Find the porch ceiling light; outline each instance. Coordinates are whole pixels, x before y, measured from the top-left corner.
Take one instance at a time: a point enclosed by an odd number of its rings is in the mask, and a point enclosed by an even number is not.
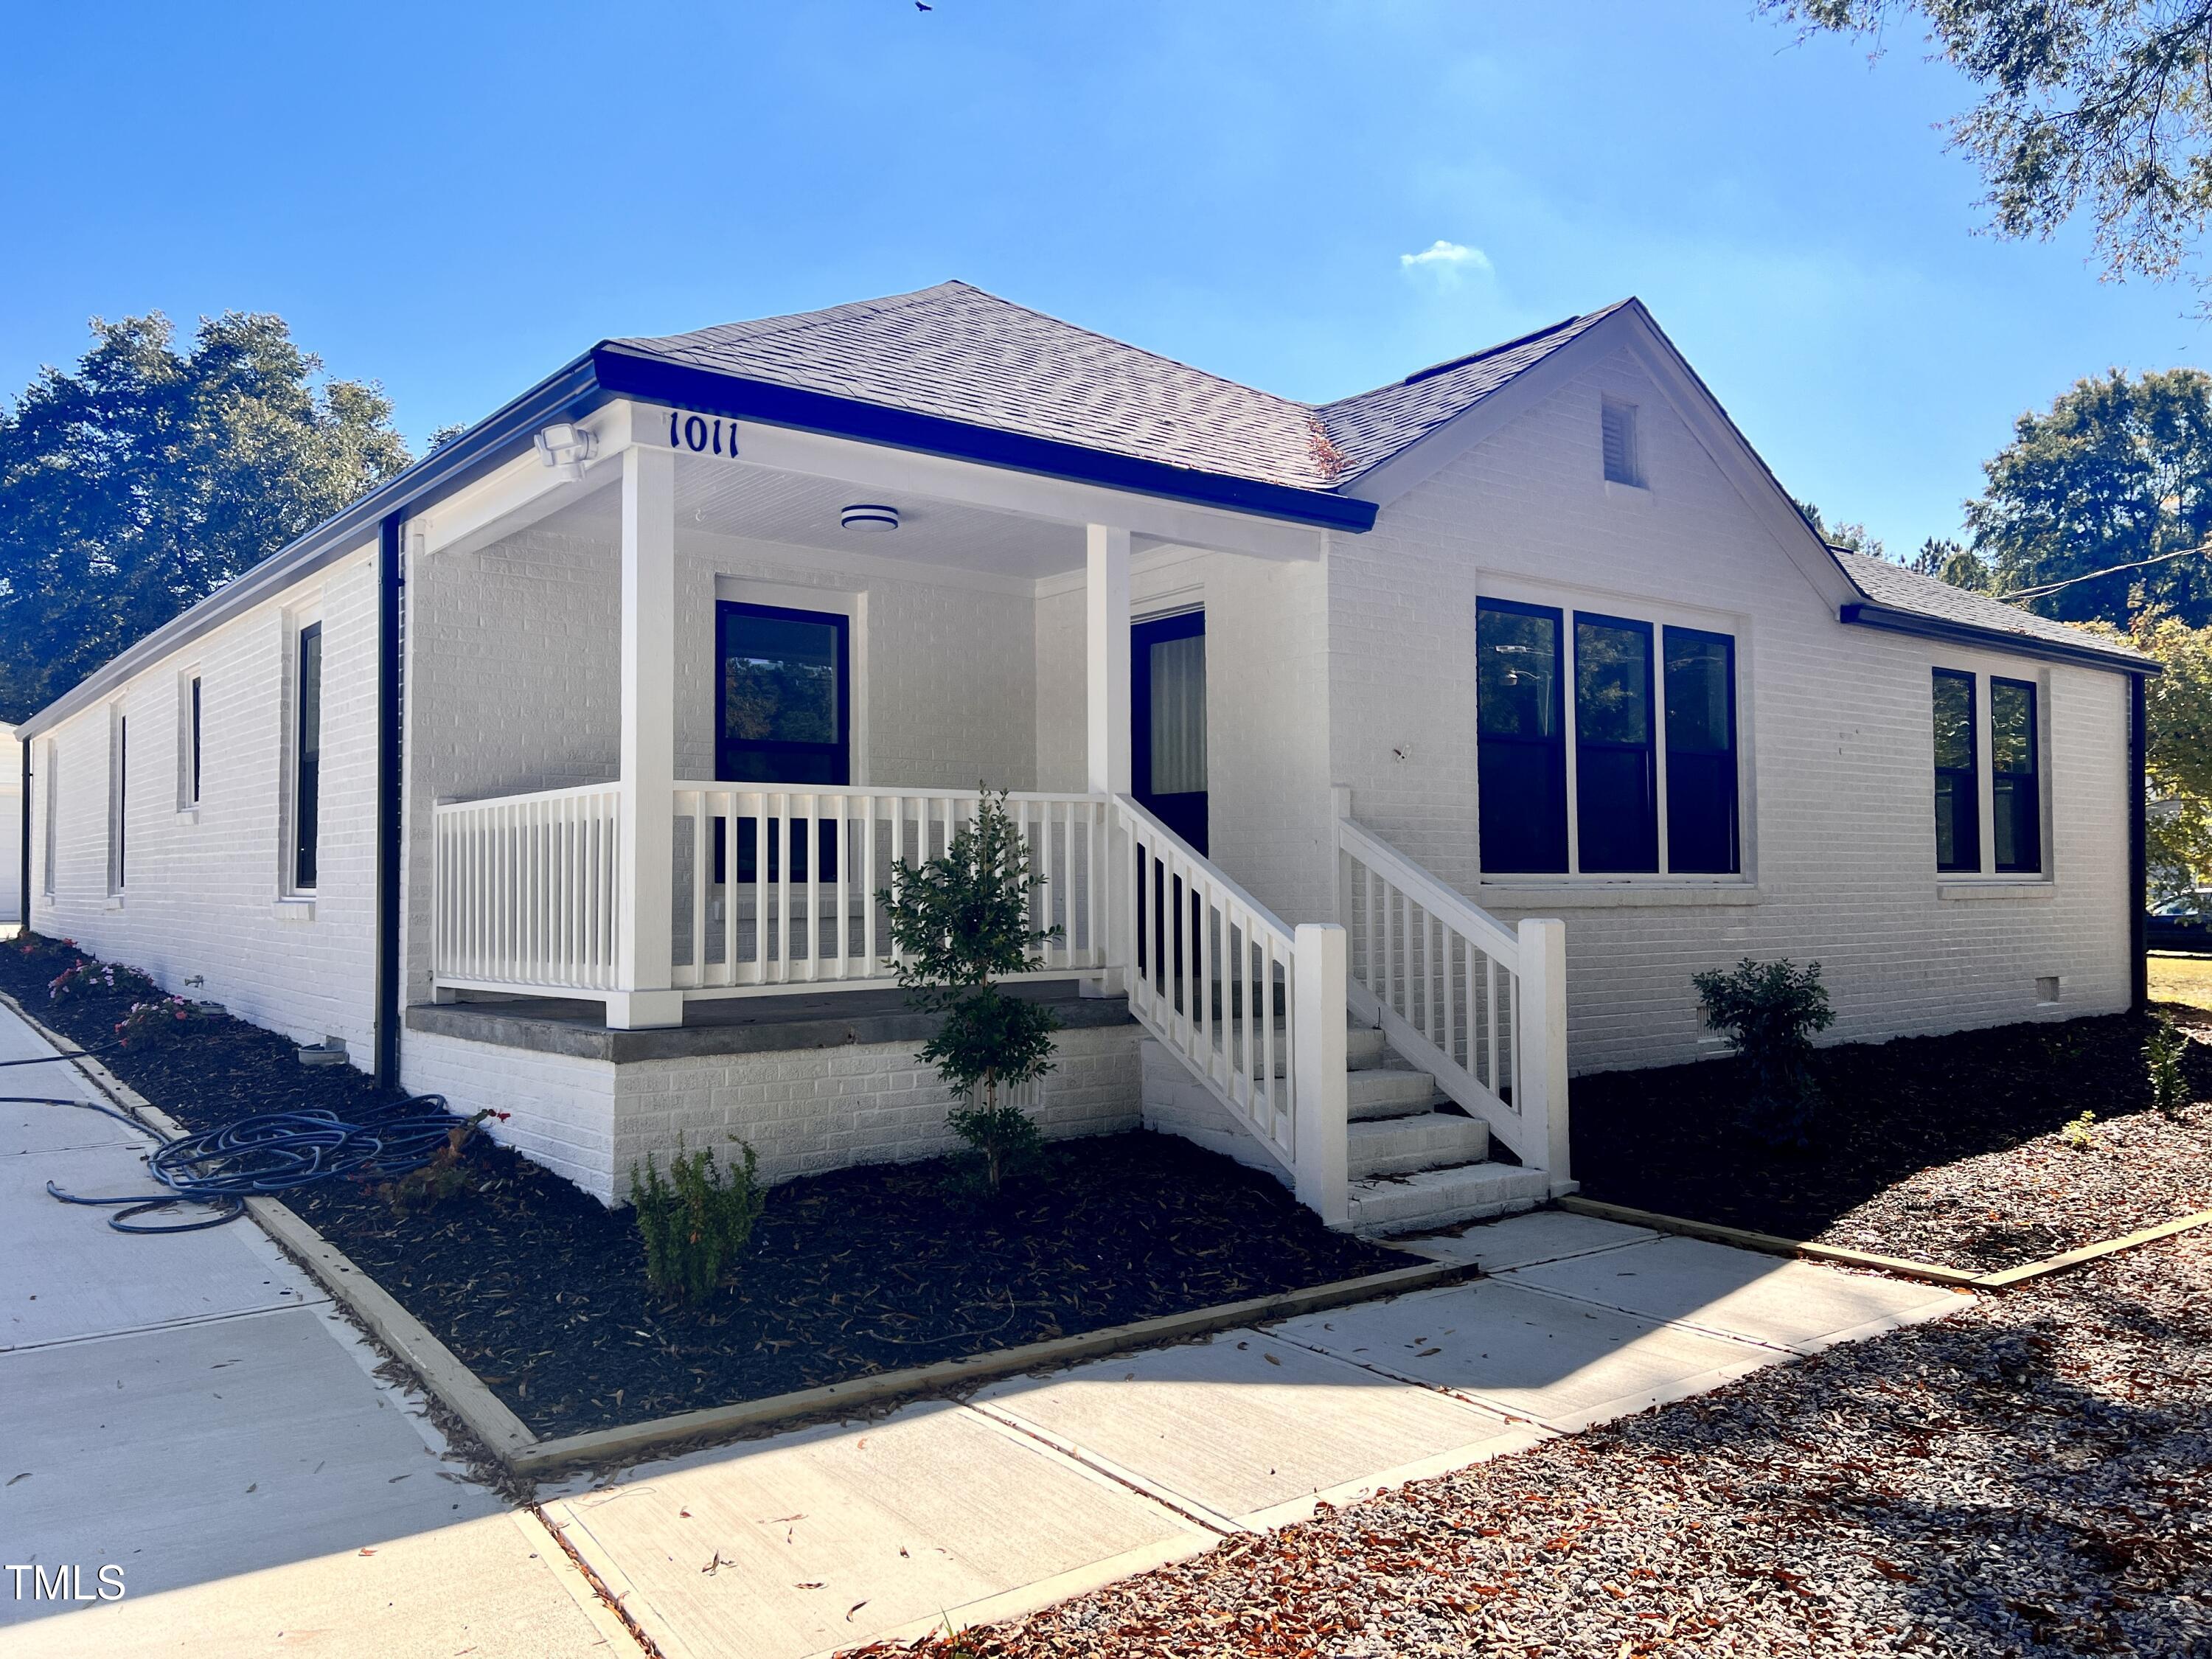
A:
[[[896,530],[901,523],[899,510],[892,506],[872,503],[857,503],[844,507],[841,512],[841,526],[847,530],[875,533],[885,533]]]
[[[538,431],[534,436],[534,444],[544,465],[556,470],[556,475],[570,481],[581,479],[584,464],[595,455],[598,446],[597,434],[574,422],[555,422]]]

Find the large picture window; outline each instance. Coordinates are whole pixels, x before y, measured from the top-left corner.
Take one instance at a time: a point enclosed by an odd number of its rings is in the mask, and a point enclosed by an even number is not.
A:
[[[1935,807],[1937,868],[1944,872],[1978,872],[1981,868],[1978,801],[1978,726],[1975,680],[1972,674],[1936,668],[1933,673],[1933,732],[1935,766]]]
[[[1990,683],[1990,741],[1994,867],[2000,872],[2039,872],[2042,866],[2035,686],[2030,683],[1993,678]]]
[[[1477,688],[1479,828],[1483,868],[1502,873],[1564,871],[1567,856],[1562,619],[1559,610],[1486,599],[1479,601]]]
[[[1729,874],[1740,872],[1734,640],[1725,635],[1669,626],[1664,631],[1664,683],[1667,816],[1668,863],[1671,871],[1686,873]]]
[[[1485,875],[1737,874],[1741,870],[1734,640],[1728,635],[1629,618],[1486,599],[1478,602],[1477,724],[1481,861]]]

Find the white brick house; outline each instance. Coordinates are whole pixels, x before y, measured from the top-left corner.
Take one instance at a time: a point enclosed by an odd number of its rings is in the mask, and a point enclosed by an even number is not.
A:
[[[1036,1106],[1055,1134],[1152,1123],[1269,1167],[1332,1221],[1381,1228],[1530,1202],[1566,1184],[1567,1074],[1705,1055],[1690,975],[1745,956],[1821,960],[1848,1040],[2121,1009],[2139,995],[2141,659],[2106,641],[1825,545],[1644,311],[1632,300],[1328,406],[1272,398],[948,283],[913,295],[658,340],[606,342],[119,658],[25,724],[30,922],[309,1042],[331,1037],[392,1081],[512,1113],[505,1133],[605,1198],[645,1150],[741,1133],[774,1176],[942,1150],[945,1098],[912,1057],[923,1023],[900,1006],[873,898],[896,858],[935,850],[983,786],[1015,791],[1059,940],[1042,981],[1070,1026]]]

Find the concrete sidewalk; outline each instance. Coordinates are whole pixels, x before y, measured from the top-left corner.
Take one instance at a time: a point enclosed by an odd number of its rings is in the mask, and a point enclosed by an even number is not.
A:
[[[509,1516],[499,1497],[467,1479],[414,1400],[373,1375],[380,1358],[250,1221],[167,1238],[126,1237],[106,1226],[107,1211],[60,1205],[44,1191],[47,1180],[86,1195],[147,1192],[146,1136],[100,1115],[50,1105],[0,1105],[0,1564],[70,1571],[69,1590],[95,1597],[102,1566],[119,1567],[125,1597],[111,1603],[41,1598],[34,1572],[0,1574],[0,1654],[257,1654],[298,1649],[350,1655],[470,1652],[488,1658],[639,1650],[532,1515]],[[73,1066],[59,1063],[0,1070],[0,1093],[96,1098]],[[0,1060],[52,1052],[15,1016],[0,1010]]]
[[[1692,1243],[1562,1212],[1540,1212],[1419,1243],[1424,1254],[1481,1263],[1492,1278],[986,1387],[968,1401],[915,1404],[874,1423],[820,1427],[661,1462],[548,1504],[546,1513],[670,1659],[788,1659],[1017,1614],[1212,1546],[1228,1534],[1284,1523],[1407,1480],[1454,1469],[1650,1405],[1692,1395],[1832,1342],[1937,1316],[1965,1304],[1957,1292]]]

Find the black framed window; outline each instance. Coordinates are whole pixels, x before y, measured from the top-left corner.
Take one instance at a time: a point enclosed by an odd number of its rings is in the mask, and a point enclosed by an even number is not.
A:
[[[1739,833],[1734,642],[1729,635],[1670,626],[1663,630],[1668,864],[1671,872],[1702,874],[1738,874],[1741,861]]]
[[[1478,775],[1480,860],[1486,872],[1564,872],[1568,869],[1563,618],[1560,610],[1502,600],[1480,599],[1477,619]]]
[[[197,806],[201,799],[202,775],[202,678],[196,674],[189,681],[187,806]]]
[[[296,665],[293,822],[293,888],[299,891],[312,891],[317,884],[319,811],[320,696],[322,672],[322,625],[319,622],[304,627],[299,633]]]
[[[1974,677],[1970,673],[1937,668],[1933,671],[1933,720],[1936,859],[1939,872],[1978,872],[1981,867],[1978,807],[1977,700]]]
[[[1576,750],[1576,811],[1580,870],[1612,873],[1655,872],[1658,870],[1653,703],[1653,629],[1650,623],[1578,612],[1575,617]]]
[[[2033,684],[1992,677],[1990,683],[1990,738],[1995,869],[2005,872],[2039,872],[2042,865],[2036,689]]]
[[[113,748],[111,762],[109,840],[109,885],[111,893],[122,894],[126,884],[128,759],[127,755],[127,718],[118,714],[113,722]]]
[[[841,787],[850,783],[849,702],[849,619],[842,615],[724,601],[716,605],[720,668],[716,693],[717,774],[718,780]]]

